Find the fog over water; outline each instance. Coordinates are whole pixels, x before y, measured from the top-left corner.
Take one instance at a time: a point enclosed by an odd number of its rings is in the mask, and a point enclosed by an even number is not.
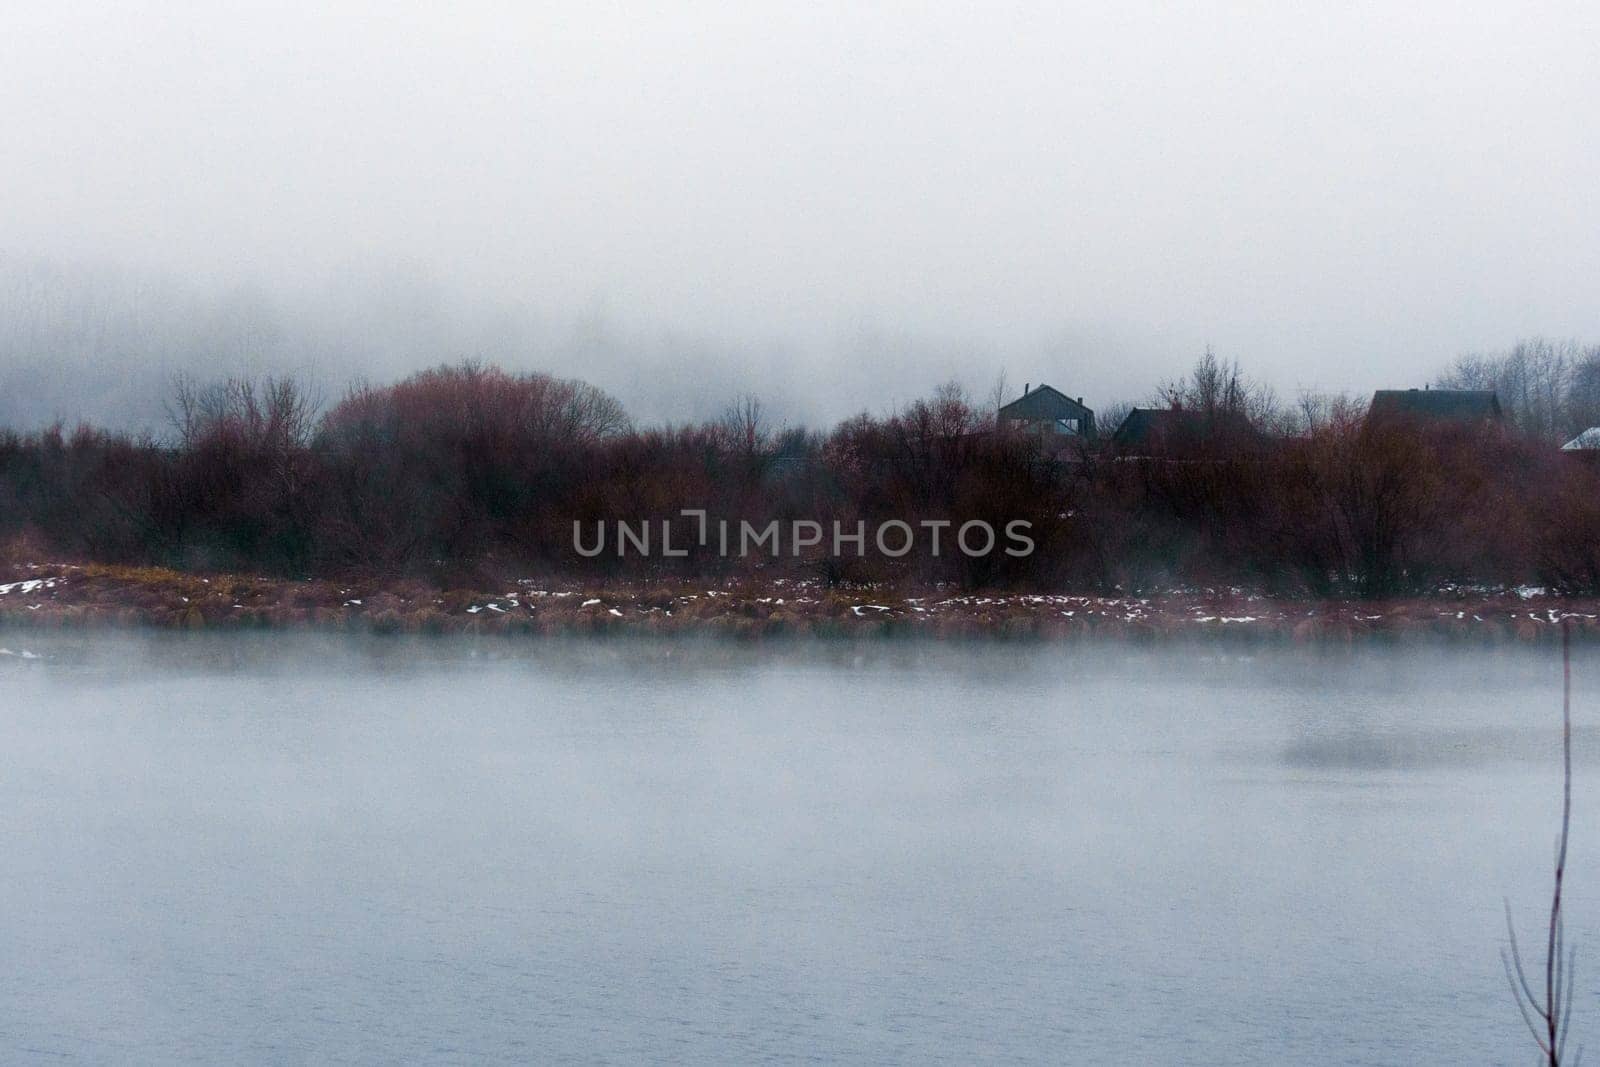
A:
[[[1253,652],[1223,644],[1154,651],[1107,645],[778,644],[325,640],[308,637],[58,638],[12,631],[0,660],[0,955],[0,1030],[8,1062],[767,1061],[812,1058],[905,1063],[1001,1060],[1170,1063],[1505,1064],[1526,1062],[1525,1039],[1499,972],[1503,896],[1530,929],[1542,916],[1559,793],[1559,660],[1550,648],[1489,654]],[[1594,1035],[1595,971],[1582,965],[1600,942],[1596,729],[1587,691],[1598,662],[1577,657],[1577,788],[1567,917],[1580,954],[1575,1041]]]
[[[1545,915],[1559,792],[1560,668],[1551,649],[1261,649],[1216,645],[333,639],[318,635],[76,634],[16,626],[0,635],[0,1003],[0,1062],[931,1062],[1513,1064],[1530,1050],[1500,970],[1504,898],[1531,932]],[[1591,2],[1351,4],[812,3],[0,2],[0,431],[80,421],[160,434],[176,376],[296,375],[321,398],[464,358],[584,379],[615,396],[641,425],[715,417],[739,393],[759,395],[769,427],[884,413],[954,378],[984,405],[996,383],[1050,383],[1100,409],[1145,398],[1209,348],[1285,398],[1423,385],[1455,358],[1537,336],[1600,343],[1600,6]],[[151,451],[86,467],[41,445],[16,463],[18,567],[69,556],[300,575],[328,560],[384,560],[412,575],[460,543],[513,566],[498,537],[540,544],[544,527],[500,522],[523,491],[461,489],[461,509],[399,459],[299,478],[327,458],[282,444],[297,421],[238,469],[273,472],[272,490],[206,497],[236,474],[173,485],[170,471],[213,469]],[[1599,731],[1588,696],[1600,657],[1578,654],[1576,807],[1566,917],[1579,953],[1576,1041],[1600,1035]],[[1556,586],[1568,546],[1530,503],[1494,582]],[[1576,482],[1539,476],[1518,491],[1586,522]],[[1175,560],[1133,553],[1094,572],[1167,575]],[[349,507],[304,508],[300,487],[348,484]],[[1081,510],[1024,486],[1008,493],[1072,524]]]
[[[1014,382],[1049,380],[1096,403],[1140,397],[1210,343],[1291,395],[1300,387],[1353,392],[1420,382],[1461,351],[1498,347],[1530,334],[1596,337],[1600,158],[1598,14],[1590,3],[1355,5],[1320,11],[1262,3],[1190,8],[1149,4],[491,4],[0,4],[0,97],[8,101],[0,163],[0,421],[87,416],[138,426],[159,422],[159,392],[171,369],[307,371],[337,391],[353,373],[388,378],[463,355],[591,378],[647,421],[704,416],[739,390],[761,390],[781,417],[818,423],[907,399],[954,375],[983,392],[1003,367]]]

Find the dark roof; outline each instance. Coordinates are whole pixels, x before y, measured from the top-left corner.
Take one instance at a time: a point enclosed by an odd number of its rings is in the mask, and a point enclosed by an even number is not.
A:
[[[1001,419],[1016,419],[1028,421],[1053,420],[1063,418],[1089,419],[1093,417],[1093,411],[1077,400],[1048,385],[1042,384],[1000,408],[998,414]]]
[[[1171,444],[1183,438],[1197,442],[1204,437],[1204,423],[1200,413],[1196,411],[1176,409],[1147,409],[1138,407],[1131,409],[1113,435],[1113,443],[1122,447]]]
[[[1203,412],[1180,408],[1162,409],[1133,408],[1112,436],[1113,446],[1126,453],[1176,455],[1222,444],[1235,448],[1253,449],[1262,445],[1262,436],[1241,412],[1221,412],[1208,416]]]
[[[1378,418],[1399,416],[1460,421],[1499,420],[1502,416],[1502,409],[1496,393],[1492,390],[1429,389],[1379,390],[1375,392],[1369,411],[1370,415]]]

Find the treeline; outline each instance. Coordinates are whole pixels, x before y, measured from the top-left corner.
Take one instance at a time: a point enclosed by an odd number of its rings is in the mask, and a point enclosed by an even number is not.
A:
[[[1600,425],[1600,346],[1538,338],[1521,341],[1506,352],[1461,356],[1436,382],[1443,387],[1497,391],[1510,423],[1523,433],[1551,443],[1565,442],[1588,428]]]
[[[681,427],[633,428],[618,401],[585,383],[468,364],[430,370],[389,386],[360,385],[324,411],[292,380],[181,385],[172,403],[173,440],[136,439],[85,427],[0,436],[0,545],[13,561],[68,559],[287,576],[418,576],[446,585],[485,585],[535,573],[593,580],[780,574],[851,583],[1140,592],[1176,587],[1240,587],[1280,595],[1379,597],[1430,592],[1451,583],[1496,586],[1534,582],[1565,592],[1600,593],[1600,471],[1512,428],[1370,423],[1352,402],[1284,404],[1210,355],[1162,394],[1222,426],[1247,422],[1261,434],[1217,434],[1181,455],[1124,455],[1111,448],[1042,451],[1037,437],[997,429],[993,412],[950,385],[889,415],[853,417],[826,434],[769,425],[754,397],[740,400],[721,419]],[[924,542],[906,556],[834,556],[824,545],[799,555],[723,556],[714,545],[690,544],[684,557],[576,553],[573,524],[681,522],[685,508],[734,521],[837,524],[982,520],[997,529],[1023,519],[1036,548],[1030,555],[931,553]]]

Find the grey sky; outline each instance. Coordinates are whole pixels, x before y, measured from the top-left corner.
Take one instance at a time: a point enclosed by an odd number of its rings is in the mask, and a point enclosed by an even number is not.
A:
[[[256,301],[298,357],[330,373],[393,374],[469,353],[591,378],[647,417],[690,416],[743,387],[786,394],[793,415],[823,421],[919,394],[954,373],[981,393],[1003,366],[1014,382],[1047,380],[1098,401],[1142,395],[1210,343],[1289,394],[1302,387],[1357,391],[1418,382],[1461,351],[1499,347],[1530,333],[1600,339],[1600,9],[1592,4],[1131,5],[875,3],[308,5],[0,3],[0,253],[19,263],[160,280],[166,309]],[[3,353],[14,371],[37,351],[14,344]]]

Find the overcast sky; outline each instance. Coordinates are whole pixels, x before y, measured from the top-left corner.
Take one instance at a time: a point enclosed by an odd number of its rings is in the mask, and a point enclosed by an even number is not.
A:
[[[1284,392],[1417,384],[1462,351],[1500,348],[1527,334],[1600,338],[1600,4],[1152,4],[884,3],[448,4],[0,3],[0,255],[30,279],[119,279],[128,301],[159,292],[162,309],[250,307],[296,358],[386,377],[462,354],[589,377],[650,418],[691,416],[739,389],[758,387],[796,417],[825,420],[919,395],[952,374],[985,391],[998,371],[1104,401],[1143,395],[1210,343]],[[9,388],[45,334],[12,326]],[[252,345],[250,330],[215,345],[219,370]]]

